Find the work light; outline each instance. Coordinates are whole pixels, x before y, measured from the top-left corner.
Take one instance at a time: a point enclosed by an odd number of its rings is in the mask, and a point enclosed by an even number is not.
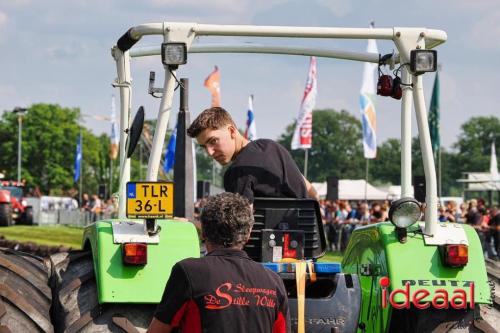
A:
[[[412,50],[410,53],[410,67],[411,71],[417,74],[421,74],[425,72],[435,72],[437,69],[437,51],[433,50]]]
[[[396,227],[401,228],[407,228],[412,225],[420,219],[421,213],[421,209],[420,205],[416,199],[412,198],[402,198],[393,202],[391,205],[389,212],[389,219]]]
[[[179,42],[169,42],[167,43],[162,43],[161,48],[162,63],[167,66],[174,67],[178,67],[178,65],[186,64],[187,60],[187,47],[185,43]]]

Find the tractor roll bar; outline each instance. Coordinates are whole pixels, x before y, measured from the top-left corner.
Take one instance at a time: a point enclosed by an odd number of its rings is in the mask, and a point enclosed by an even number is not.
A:
[[[304,27],[282,26],[260,26],[238,25],[214,25],[206,24],[184,23],[191,26],[191,32],[197,36],[237,36],[260,37],[277,37],[300,38],[330,38],[353,39],[378,39],[393,40],[398,28],[348,28],[326,27]],[[121,51],[125,52],[138,42],[142,36],[155,34],[162,35],[170,31],[175,25],[168,22],[162,23],[154,23],[139,25],[131,28],[118,40],[117,45]],[[426,48],[433,48],[445,42],[447,38],[446,32],[439,30],[422,28],[418,30],[424,31],[427,42]]]
[[[422,28],[406,28],[402,27],[386,28],[352,28],[318,27],[262,26],[238,25],[210,25],[206,24],[165,22],[139,25],[131,28],[121,37],[112,52],[117,64],[119,76],[115,85],[120,88],[122,107],[121,143],[126,141],[126,133],[122,130],[128,127],[128,118],[130,114],[130,70],[129,66],[130,56],[143,56],[159,54],[159,48],[145,48],[128,52],[144,35],[163,35],[164,42],[173,41],[186,43],[188,52],[193,53],[227,52],[250,53],[267,53],[301,55],[312,55],[378,63],[378,56],[370,53],[360,53],[286,46],[240,45],[235,44],[227,45],[191,45],[197,36],[238,36],[261,37],[310,38],[364,39],[392,40],[400,53],[392,61],[406,64],[410,63],[410,51],[414,49],[429,49],[445,42],[447,37],[445,31]],[[411,129],[410,116],[412,101],[415,108],[426,181],[426,198],[425,227],[426,243],[438,241],[439,232],[437,220],[437,182],[430,140],[421,76],[410,72],[408,66],[402,66],[402,79],[409,84],[413,84],[412,88],[404,89],[402,105],[402,129],[401,133],[402,145],[401,159],[402,167],[402,191],[405,196],[411,196]],[[153,181],[157,179],[159,161],[171,107],[175,82],[174,78],[175,70],[166,68],[162,99],[159,112],[153,146],[148,166],[147,179]],[[120,200],[119,217],[125,217],[125,200]],[[124,180],[129,167],[125,157],[123,164]],[[120,188],[120,197],[125,198],[124,188]],[[124,147],[120,146],[120,153],[124,152]]]
[[[280,54],[306,56],[311,56],[368,62],[375,63],[379,63],[379,54],[363,52],[365,53],[326,49],[291,46],[273,46],[249,43],[235,43],[233,44],[198,44],[190,46],[189,53],[248,53],[271,54]],[[137,57],[161,55],[161,47],[152,46],[134,49],[130,51],[130,57]],[[399,63],[399,56],[395,54],[395,63]]]

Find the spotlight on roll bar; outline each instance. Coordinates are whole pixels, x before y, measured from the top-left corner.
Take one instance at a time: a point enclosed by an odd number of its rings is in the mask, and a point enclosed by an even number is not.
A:
[[[170,42],[168,43],[162,43],[161,47],[161,51],[162,63],[166,66],[172,67],[173,68],[177,68],[179,65],[186,64],[187,60],[187,48],[186,43],[176,42]]]
[[[437,69],[437,50],[412,50],[410,53],[410,70],[416,74],[422,74],[426,72],[435,72]]]

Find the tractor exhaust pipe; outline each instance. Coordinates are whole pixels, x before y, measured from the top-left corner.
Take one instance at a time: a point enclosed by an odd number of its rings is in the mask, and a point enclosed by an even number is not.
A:
[[[187,134],[186,130],[190,123],[190,115],[188,105],[188,88],[189,82],[187,78],[180,78],[180,106],[177,121],[177,135],[175,155],[174,172],[175,195],[174,196],[174,216],[179,217],[184,217],[191,221],[194,221],[194,177],[192,139]]]

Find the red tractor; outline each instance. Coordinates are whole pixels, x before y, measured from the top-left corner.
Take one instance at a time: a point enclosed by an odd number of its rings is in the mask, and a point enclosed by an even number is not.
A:
[[[12,225],[13,221],[13,211],[11,199],[12,195],[11,194],[7,189],[3,188],[0,183],[0,226],[8,226]]]
[[[33,207],[29,205],[25,197],[24,191],[25,187],[24,182],[10,181],[2,180],[1,183],[2,189],[10,192],[10,198],[12,214],[12,219],[18,224],[33,225]],[[9,223],[12,224],[12,221]],[[2,223],[0,220],[0,224]]]

